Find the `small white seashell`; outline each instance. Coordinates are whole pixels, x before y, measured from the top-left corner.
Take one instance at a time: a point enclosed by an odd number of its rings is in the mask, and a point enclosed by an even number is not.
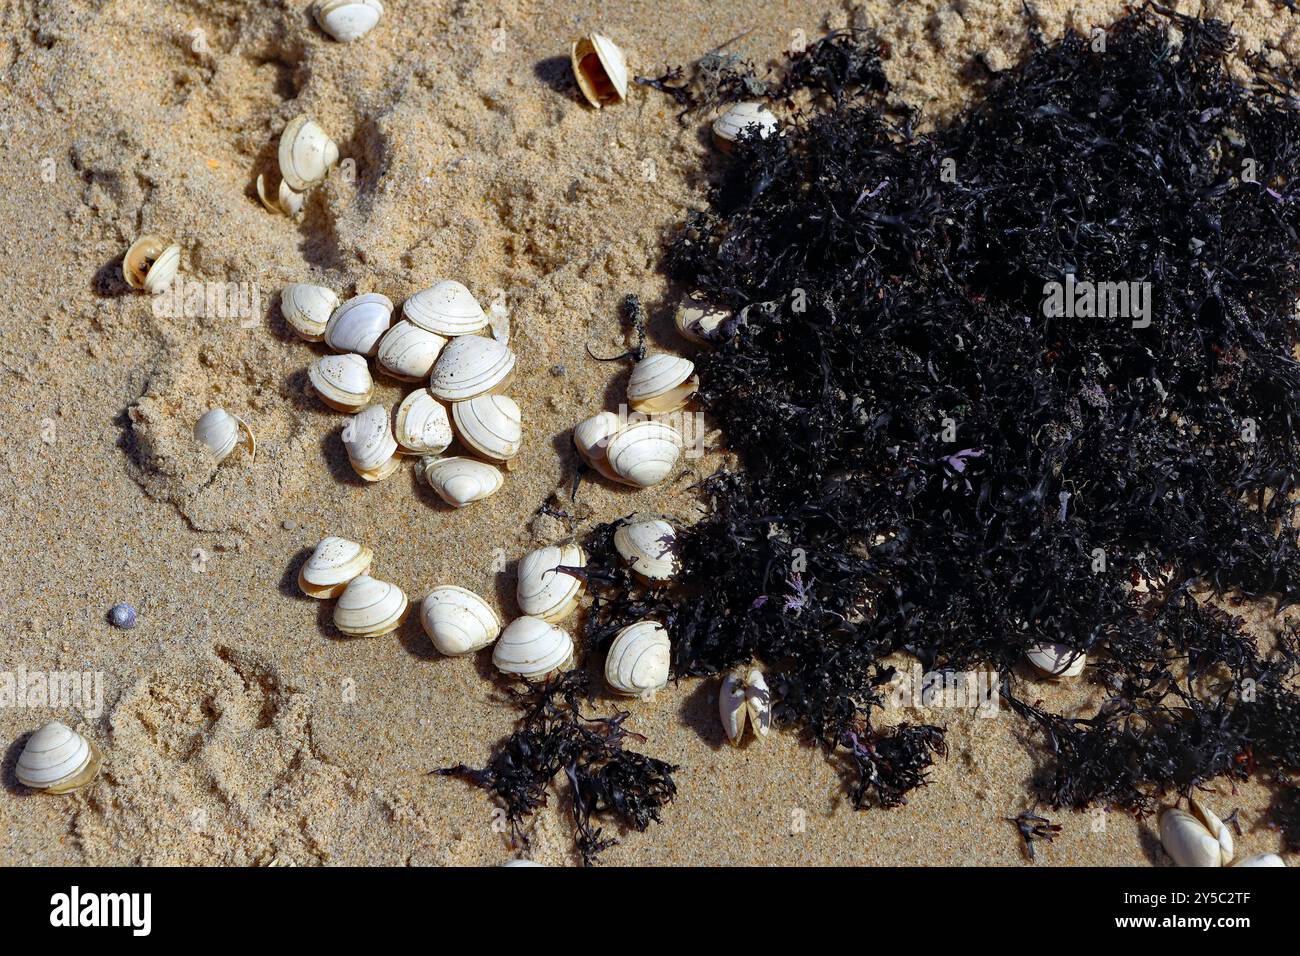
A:
[[[66,793],[80,788],[91,782],[100,769],[101,757],[99,749],[88,739],[57,720],[47,723],[30,735],[15,766],[15,776],[24,786],[54,794]]]
[[[518,406],[511,398],[501,395],[484,395],[465,401],[452,404],[451,415],[456,433],[464,445],[475,454],[494,462],[505,462],[517,455],[521,446],[521,413]]]
[[[416,326],[408,320],[401,320],[394,324],[383,336],[378,345],[376,355],[380,368],[394,378],[404,381],[421,381],[429,375],[436,360],[448,340],[444,337]]]
[[[728,311],[714,308],[702,299],[694,296],[686,296],[681,301],[675,314],[675,325],[679,332],[690,341],[702,344],[709,344],[721,324],[729,319],[732,314]]]
[[[300,570],[298,578],[299,589],[308,596],[320,599],[337,597],[355,577],[368,573],[373,557],[373,550],[358,543],[336,536],[327,536],[320,541],[307,561]]]
[[[324,338],[327,345],[336,352],[350,352],[371,357],[375,355],[380,340],[389,329],[393,305],[386,296],[376,293],[366,293],[352,298],[340,305],[330,318],[325,329]]]
[[[592,106],[599,109],[604,105],[620,102],[626,98],[628,87],[629,75],[625,56],[620,48],[607,37],[594,32],[574,42],[571,49],[571,62],[576,81],[583,95]]]
[[[482,598],[470,591],[456,586],[443,586],[433,589],[424,599],[421,606],[421,621],[425,631],[438,651],[447,656],[467,655],[487,646],[496,640],[501,630],[501,624],[494,611]]]
[[[495,340],[478,336],[466,335],[452,339],[443,350],[433,369],[430,380],[430,389],[436,397],[449,402],[465,401],[484,394],[504,392],[514,373],[516,358],[510,349]]]
[[[1045,642],[1032,644],[1026,651],[1026,657],[1033,667],[1045,676],[1058,679],[1077,676],[1082,673],[1087,662],[1086,654],[1064,645]]]
[[[395,437],[403,452],[412,454],[429,455],[439,454],[449,446],[454,436],[446,409],[425,389],[419,389],[406,397],[398,408],[395,423]]]
[[[672,470],[683,447],[681,436],[674,428],[662,422],[651,420],[632,422],[609,440],[607,451],[608,466],[616,480],[638,487],[649,487],[664,479]]]
[[[640,695],[666,686],[669,677],[671,650],[668,632],[656,621],[641,621],[620,629],[612,641],[605,664],[605,679],[611,689],[620,694],[631,696]]]
[[[363,479],[373,482],[389,477],[401,464],[396,441],[390,427],[390,416],[388,410],[379,405],[372,405],[365,408],[352,417],[342,430],[341,439],[354,469]]]
[[[315,7],[315,17],[321,28],[334,39],[343,42],[351,42],[364,36],[377,24],[384,11],[382,4],[377,0],[320,0]]]
[[[637,576],[648,582],[671,580],[677,569],[677,560],[675,552],[676,531],[670,523],[661,519],[635,516],[626,523],[616,528],[613,539],[615,548]]]
[[[496,467],[471,458],[461,457],[449,457],[426,462],[424,466],[424,479],[450,505],[459,508],[488,497],[497,491],[503,483],[502,473]]]
[[[504,867],[544,867],[544,864],[532,860],[521,858],[514,858],[501,865]]]
[[[649,414],[663,413],[677,410],[684,406],[698,389],[699,381],[694,372],[694,364],[690,360],[667,354],[654,354],[638,362],[631,372],[627,388],[628,403],[634,410]]]
[[[501,672],[529,679],[539,679],[567,665],[573,656],[573,642],[571,636],[558,626],[535,617],[525,616],[512,621],[501,633],[493,649],[493,663]]]
[[[575,426],[573,432],[574,445],[580,457],[590,466],[606,477],[615,480],[620,479],[610,470],[607,459],[607,450],[609,441],[619,430],[622,424],[618,415],[608,411],[603,411]]]
[[[337,162],[339,154],[337,146],[316,121],[303,114],[289,122],[282,133],[278,148],[278,161],[282,178],[293,191],[303,192],[323,179],[331,166]]]
[[[180,245],[168,244],[156,236],[144,234],[132,244],[123,258],[123,277],[132,289],[141,289],[152,294],[169,287],[178,270],[180,262]]]
[[[396,586],[376,579],[367,575],[360,575],[350,581],[340,596],[334,612],[334,624],[340,632],[352,637],[376,637],[391,633],[401,626],[409,607],[409,603],[404,593]]]
[[[308,375],[310,382],[325,403],[336,410],[347,412],[355,412],[367,404],[373,395],[374,385],[366,359],[362,355],[346,354],[324,356],[315,360],[309,368]]]
[[[281,314],[297,334],[308,341],[322,341],[330,317],[340,304],[338,297],[331,289],[320,286],[295,282],[283,288],[280,299]]]
[[[475,298],[463,284],[453,280],[441,280],[431,287],[416,293],[407,299],[403,307],[403,316],[412,323],[427,330],[449,338],[477,333],[488,326],[489,319]]]
[[[278,189],[277,196],[269,195],[264,175],[259,174],[256,179],[256,186],[259,198],[266,209],[274,213],[287,215],[292,218],[298,215],[305,203],[305,195],[291,189],[285,181],[281,180]]]
[[[766,139],[777,130],[779,123],[775,115],[760,103],[752,101],[743,101],[734,104],[715,119],[712,129],[715,143],[724,152],[731,152],[736,141],[748,127],[756,127],[759,138]]]
[[[516,595],[518,607],[523,614],[554,623],[563,619],[574,610],[584,589],[584,583],[572,575],[555,569],[559,567],[586,567],[586,556],[581,547],[573,543],[562,545],[551,545],[533,551],[521,558],[518,569]]]
[[[1276,854],[1269,853],[1255,855],[1241,860],[1232,865],[1236,867],[1286,867],[1287,865],[1281,857]]]
[[[745,668],[738,668],[726,676],[722,683],[719,699],[719,709],[720,717],[729,740],[734,744],[739,744],[744,735],[747,724],[751,726],[756,736],[760,740],[769,734],[771,722],[771,710],[770,693],[761,671],[751,667],[746,674]]]
[[[1189,799],[1191,813],[1172,807],[1160,811],[1159,826],[1161,841],[1166,852],[1179,867],[1221,867],[1230,863],[1234,855],[1234,844],[1230,830],[1204,803],[1194,796]]]
[[[219,462],[224,460],[240,442],[241,434],[243,437],[243,443],[251,458],[255,456],[256,448],[256,439],[248,425],[240,417],[227,413],[223,408],[213,408],[200,417],[194,428],[195,438],[211,450]]]

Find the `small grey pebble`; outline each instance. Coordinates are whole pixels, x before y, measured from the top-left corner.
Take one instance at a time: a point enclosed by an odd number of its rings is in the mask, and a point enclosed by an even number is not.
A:
[[[116,604],[110,610],[108,616],[110,622],[113,626],[123,629],[130,629],[135,627],[137,620],[137,612],[130,604]]]
[[[559,377],[566,374],[566,367],[562,364],[556,364],[551,367],[549,371],[552,376]]]
[[[295,530],[297,526],[295,521],[287,519],[282,522],[282,528],[287,531],[291,531]]]

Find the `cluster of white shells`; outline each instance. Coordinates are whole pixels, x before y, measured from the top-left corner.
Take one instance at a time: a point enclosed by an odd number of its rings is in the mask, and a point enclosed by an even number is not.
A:
[[[1167,807],[1159,814],[1159,832],[1163,848],[1178,867],[1285,867],[1285,863],[1278,855],[1270,853],[1260,854],[1234,862],[1235,846],[1231,830],[1202,800],[1193,794],[1189,799],[1189,809],[1185,811],[1177,807]]]
[[[365,545],[338,536],[327,536],[320,541],[299,572],[298,585],[304,594],[317,599],[337,599],[333,617],[335,627],[348,637],[379,637],[396,631],[403,623],[409,610],[409,602],[402,588],[369,575],[374,552]]]

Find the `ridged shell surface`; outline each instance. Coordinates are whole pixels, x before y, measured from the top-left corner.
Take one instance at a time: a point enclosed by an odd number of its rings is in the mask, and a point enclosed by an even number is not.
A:
[[[404,381],[421,381],[429,375],[447,339],[437,334],[421,328],[406,320],[400,320],[388,330],[378,344],[376,355],[379,366],[390,375]]]
[[[220,408],[214,408],[205,413],[197,422],[194,429],[195,438],[208,447],[219,462],[225,459],[240,442],[241,436],[245,436],[244,443],[250,452],[254,454],[256,445],[251,430],[242,420]]]
[[[319,341],[323,338],[329,318],[340,305],[339,297],[331,290],[325,287],[302,283],[292,283],[282,289],[280,302],[282,315],[299,336],[309,341]]]
[[[777,129],[779,122],[774,114],[760,103],[752,101],[743,101],[734,104],[717,118],[712,127],[715,140],[722,149],[728,150],[745,129],[755,125],[758,129],[758,137],[765,139]]]
[[[328,321],[324,335],[326,344],[337,352],[352,353],[373,357],[381,339],[390,327],[393,304],[386,296],[376,293],[366,293],[352,298],[341,304]]]
[[[403,317],[420,327],[446,337],[462,336],[477,333],[488,326],[489,318],[469,290],[462,284],[454,280],[441,280],[429,288],[416,293],[407,299],[403,307]]]
[[[88,783],[98,770],[98,753],[89,740],[59,721],[51,721],[38,729],[29,737],[15,767],[15,777],[25,786],[53,793],[67,792]]]
[[[607,684],[617,693],[635,696],[663,687],[668,683],[671,651],[669,637],[662,625],[653,621],[641,621],[623,628],[615,636],[611,644],[605,664],[605,676]]]
[[[690,360],[663,353],[649,356],[641,361],[632,369],[627,388],[628,401],[632,408],[646,413],[661,413],[675,410],[683,406],[698,388],[698,380],[694,379],[694,364]]]
[[[502,473],[495,466],[466,457],[448,457],[429,462],[424,469],[425,480],[449,505],[460,508],[488,497],[501,487],[503,480]]]
[[[646,420],[631,423],[609,441],[606,458],[610,469],[619,480],[640,487],[652,486],[667,477],[675,465],[683,446],[680,434],[670,426],[658,421]]]
[[[571,574],[553,570],[559,566],[585,568],[586,558],[581,546],[570,543],[563,545],[549,545],[526,554],[519,562],[516,590],[517,603],[522,613],[553,623],[561,620],[573,611],[583,590],[583,582]]]
[[[468,449],[480,456],[496,462],[505,462],[519,453],[522,436],[522,416],[518,405],[506,395],[482,395],[467,401],[454,403],[451,408],[451,415],[456,433]]]
[[[320,27],[333,38],[341,42],[351,42],[362,37],[375,27],[384,11],[382,4],[379,0],[321,0],[315,6],[315,16]]]
[[[316,598],[334,597],[341,593],[346,584],[369,570],[373,557],[373,550],[356,542],[337,536],[326,536],[318,544],[299,572],[299,587],[307,595]]]
[[[363,477],[376,481],[386,475],[379,473],[393,464],[397,449],[397,444],[390,427],[389,411],[380,405],[372,405],[364,409],[352,418],[343,428],[341,438],[350,460],[357,472]]]
[[[331,166],[339,159],[337,146],[316,121],[305,115],[300,115],[286,125],[278,144],[278,160],[282,178],[295,191],[302,192],[323,179]]]
[[[368,403],[373,393],[374,385],[368,364],[363,356],[348,353],[320,357],[309,366],[308,376],[312,385],[319,395],[328,405],[339,410],[354,412]]]
[[[454,586],[443,586],[433,589],[424,599],[421,606],[421,623],[438,652],[448,656],[461,656],[475,652],[496,640],[501,630],[501,623],[488,603],[469,590]]]
[[[352,579],[339,597],[334,613],[334,622],[339,631],[350,636],[365,637],[378,636],[392,632],[401,624],[408,608],[408,602],[404,593],[397,586],[366,575],[362,575]]]
[[[614,535],[614,545],[619,554],[631,567],[634,573],[647,581],[661,581],[671,579],[676,570],[677,564],[675,552],[676,531],[670,523],[661,519],[636,517],[616,529]]]
[[[532,679],[540,678],[566,665],[573,655],[573,640],[567,632],[555,625],[534,617],[525,616],[516,619],[503,630],[494,647],[493,662],[498,669],[505,673]]]
[[[430,380],[430,389],[436,397],[449,402],[464,401],[495,391],[501,391],[512,375],[515,367],[515,356],[508,347],[492,339],[479,336],[468,335],[452,339],[443,350],[433,369]]]
[[[395,423],[395,436],[401,449],[414,454],[439,454],[451,444],[453,432],[446,408],[425,389],[419,389],[406,397],[398,408]]]

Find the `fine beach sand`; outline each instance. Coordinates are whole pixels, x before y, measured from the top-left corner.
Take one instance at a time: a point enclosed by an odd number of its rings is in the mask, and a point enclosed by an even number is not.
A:
[[[696,120],[681,126],[667,97],[636,86],[625,104],[596,113],[579,99],[568,68],[569,43],[594,28],[623,44],[637,74],[656,75],[750,29],[733,50],[772,64],[800,29],[810,38],[852,21],[876,28],[893,50],[886,65],[897,94],[938,118],[963,104],[982,68],[1010,66],[1027,41],[1020,0],[860,4],[670,0],[600,4],[531,0],[390,3],[377,29],[351,46],[329,40],[301,2],[18,0],[0,8],[0,238],[7,273],[0,322],[0,506],[2,670],[103,672],[103,711],[1,706],[0,864],[498,864],[511,857],[484,792],[426,771],[463,761],[478,766],[514,722],[488,658],[439,658],[413,614],[397,637],[348,641],[330,627],[331,605],[302,598],[293,582],[307,551],[326,533],[364,541],[376,550],[374,573],[418,599],[437,583],[464,585],[513,616],[513,563],[528,549],[640,509],[691,521],[698,507],[689,487],[726,460],[716,449],[645,493],[587,482],[571,503],[572,424],[621,400],[627,365],[587,359],[624,350],[618,303],[636,292],[651,310],[651,348],[689,352],[670,325],[675,290],[655,271],[663,240],[702,195],[720,160]],[[1026,784],[1042,757],[1040,737],[1008,712],[987,720],[952,709],[884,715],[947,724],[949,752],[905,808],[853,813],[832,763],[788,733],[738,750],[726,744],[716,716],[717,681],[690,679],[630,707],[646,753],[683,765],[663,824],[627,836],[601,859],[608,864],[1024,864],[1012,817],[1035,804]],[[520,363],[512,394],[524,411],[525,446],[501,493],[455,513],[405,470],[375,486],[354,477],[338,436],[344,420],[313,397],[304,370],[325,348],[296,339],[278,312],[278,289],[297,280],[401,299],[445,276],[463,280],[486,306],[501,289]],[[120,258],[133,238],[148,231],[179,242],[187,281],[255,283],[262,305],[254,316],[163,317],[121,281]],[[352,164],[312,193],[300,222],[269,214],[255,199],[254,175],[271,171],[281,127],[302,111],[316,116]],[[12,775],[24,734],[56,716],[95,739],[107,755],[99,780],[74,796],[31,794]],[[1045,811],[1064,830],[1039,852],[1040,863],[1147,865],[1162,862],[1152,819]],[[1300,18],[1269,0],[1177,6],[1233,21],[1247,48],[1300,57]],[[260,441],[255,463],[238,453],[218,469],[190,435],[197,416],[216,404],[248,420]],[[1279,850],[1279,837],[1264,826],[1268,790],[1219,782],[1209,800],[1223,815],[1241,808],[1241,855]],[[1048,36],[1114,19],[1121,2],[1037,3]],[[573,864],[568,827],[555,800],[540,819],[532,856],[549,865]],[[135,630],[111,629],[104,614],[118,600],[140,609]],[[1050,705],[1084,704],[1087,691],[1038,685]],[[382,378],[375,399],[391,407],[406,391]],[[576,516],[571,525],[536,512],[547,500]]]

